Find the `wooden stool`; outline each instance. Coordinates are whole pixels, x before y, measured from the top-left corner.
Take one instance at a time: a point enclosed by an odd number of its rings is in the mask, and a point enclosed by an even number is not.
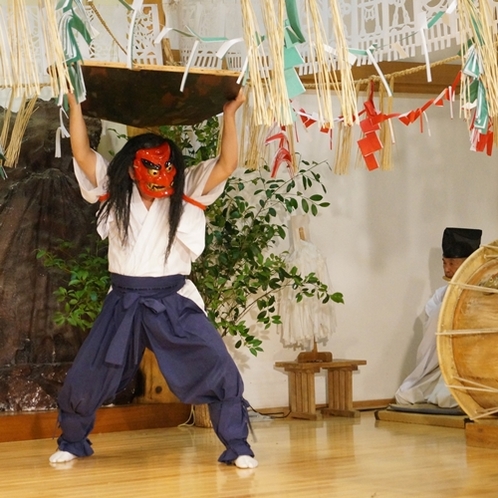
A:
[[[286,372],[289,372],[289,392],[290,416],[296,418],[302,418],[312,420],[317,420],[315,393],[315,374],[319,372],[321,367],[321,363],[305,363],[292,361],[290,362],[278,362],[274,365],[278,367],[283,367]]]
[[[327,378],[328,406],[322,410],[323,414],[350,417],[356,417],[360,415],[359,411],[353,409],[353,385],[352,372],[358,369],[358,365],[366,365],[366,360],[335,360],[328,363],[322,363],[321,368],[327,370]]]
[[[312,362],[306,363],[294,361],[282,362],[276,362],[274,366],[283,368],[289,375],[289,400],[291,417],[312,420],[316,420],[319,415],[316,411],[315,390],[315,375],[322,369],[327,370],[327,383],[328,405],[321,412],[328,415],[354,417],[359,416],[359,412],[353,409],[352,392],[352,372],[358,369],[358,365],[366,365],[366,360],[356,360],[336,359],[329,362]]]

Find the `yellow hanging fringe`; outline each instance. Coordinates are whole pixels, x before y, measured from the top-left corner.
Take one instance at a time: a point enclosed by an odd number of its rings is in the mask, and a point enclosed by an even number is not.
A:
[[[338,63],[338,67],[341,75],[341,79],[340,86],[338,81],[335,86],[340,87],[340,91],[338,95],[341,105],[341,109],[345,125],[352,126],[358,119],[357,102],[357,98],[351,64],[349,62],[349,53],[343,25],[342,15],[337,0],[329,0],[333,24],[334,35],[336,44],[336,55]]]
[[[42,57],[35,49],[33,42],[33,33],[28,21],[27,2],[18,0],[7,0],[7,10],[1,9],[0,16],[0,21],[7,31],[6,36],[0,37],[0,73],[1,88],[10,89],[10,101],[6,110],[0,140],[6,156],[5,166],[15,167],[19,157],[23,137],[37,99],[41,93],[43,85],[48,85],[55,98],[61,93],[67,93],[70,86],[64,54],[58,31],[55,9],[55,2],[51,0],[38,0],[37,5],[39,12],[40,21],[39,47]],[[12,110],[15,102],[20,99],[21,103],[10,137],[9,132]],[[46,61],[48,67],[41,67],[41,61]],[[42,78],[47,79],[47,83],[42,82]],[[3,17],[6,11],[7,20]]]
[[[338,126],[339,130],[336,148],[334,171],[335,174],[342,175],[348,174],[352,148],[353,138],[353,127],[345,124],[341,122]]]
[[[250,0],[242,0],[241,5],[244,22],[244,39],[247,49],[249,77],[253,91],[253,105],[254,119],[257,124],[270,126],[272,123],[272,117],[268,110],[270,105],[267,99],[269,91],[267,81],[269,76],[268,71],[268,60],[264,52],[261,40],[261,32],[258,28],[257,20]]]
[[[333,129],[334,123],[331,95],[329,89],[333,88],[338,95],[340,91],[340,86],[335,71],[331,71],[330,66],[329,58],[325,51],[326,37],[320,14],[315,0],[305,0],[305,6],[307,18],[308,38],[307,38],[310,49],[310,60],[313,65],[313,76],[318,102],[318,112],[320,125]]]
[[[17,164],[20,152],[21,145],[24,134],[29,121],[34,111],[34,108],[38,97],[33,97],[28,102],[24,96],[20,109],[17,114],[15,122],[9,142],[5,152],[6,160],[4,166],[11,167],[15,167]]]
[[[461,40],[461,53],[465,54],[470,40],[473,44],[483,68],[479,77],[486,91],[486,96],[489,118],[494,130],[494,144],[498,145],[498,110],[498,63],[496,55],[496,37],[495,20],[487,0],[458,0],[458,9],[460,22]],[[471,82],[470,78],[462,73],[462,85],[460,95],[461,107],[467,120],[470,121],[471,111],[467,108],[468,88]]]
[[[271,121],[280,125],[288,125],[292,124],[293,120],[288,94],[285,72],[283,43],[284,37],[284,26],[285,0],[277,0],[277,9],[275,9],[273,0],[262,0],[261,4],[263,11],[263,16],[267,35],[267,41],[269,48],[269,54],[271,62],[271,78],[267,80],[269,111],[271,117]]]

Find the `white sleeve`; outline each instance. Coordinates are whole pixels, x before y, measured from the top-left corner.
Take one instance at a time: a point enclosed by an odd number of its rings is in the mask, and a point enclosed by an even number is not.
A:
[[[425,311],[428,316],[431,316],[434,312],[439,313],[446,291],[448,287],[448,284],[445,285],[437,289],[428,301],[425,307]]]
[[[223,192],[226,181],[222,182],[206,194],[203,195],[202,193],[212,171],[218,159],[218,157],[201,162],[197,165],[186,168],[184,194],[205,206],[212,204]]]
[[[88,179],[74,158],[73,159],[73,164],[75,175],[79,185],[82,196],[88,203],[94,203],[98,201],[100,197],[107,192],[107,183],[106,179],[107,175],[107,169],[108,163],[99,153],[95,152],[97,160],[96,161],[96,174],[97,184],[96,188]]]

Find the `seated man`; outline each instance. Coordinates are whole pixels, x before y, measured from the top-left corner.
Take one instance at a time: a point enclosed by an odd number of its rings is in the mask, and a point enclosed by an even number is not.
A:
[[[424,334],[417,351],[415,368],[412,372],[403,382],[395,394],[396,402],[400,404],[430,403],[443,408],[453,408],[458,406],[445,383],[439,367],[436,336],[439,314],[448,283],[436,290],[425,306],[426,320],[424,324]],[[461,228],[445,228],[442,241],[444,279],[450,281],[457,270],[462,264],[480,245],[482,230]]]

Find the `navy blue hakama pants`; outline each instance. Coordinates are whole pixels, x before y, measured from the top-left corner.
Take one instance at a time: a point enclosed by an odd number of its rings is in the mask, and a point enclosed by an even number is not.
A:
[[[189,404],[208,404],[214,430],[226,449],[219,458],[220,462],[231,463],[240,455],[254,455],[247,441],[248,433],[247,403],[243,398],[243,384],[241,376],[220,335],[201,309],[193,301],[178,294],[186,281],[183,275],[163,277],[133,277],[111,274],[112,289],[105,299],[102,311],[79,351],[68,373],[58,398],[59,422],[62,432],[58,440],[59,449],[80,456],[90,456],[93,452],[88,436],[93,428],[97,409],[127,386],[138,369],[145,347],[152,350],[172,392],[183,402]]]

